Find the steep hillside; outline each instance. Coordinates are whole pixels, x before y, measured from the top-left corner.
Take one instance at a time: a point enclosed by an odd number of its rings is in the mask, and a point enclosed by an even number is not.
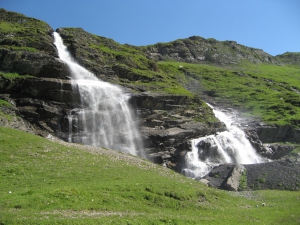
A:
[[[260,142],[300,142],[300,87],[299,82],[300,76],[299,53],[287,53],[274,57],[258,49],[246,47],[233,41],[220,41],[195,37],[140,47],[120,44],[110,39],[91,34],[80,28],[60,28],[56,31],[61,35],[69,51],[77,62],[94,73],[100,79],[122,86],[131,96],[130,103],[135,110],[147,153],[155,161],[161,163],[165,162],[174,169],[179,170],[191,138],[213,134],[226,128],[214,117],[211,109],[205,104],[204,100],[224,108],[233,108],[241,112],[243,117],[248,117],[244,127],[259,151],[264,151]],[[0,9],[0,89],[2,125],[21,127],[44,136],[51,134],[66,140],[70,129],[69,116],[78,113],[81,107],[77,93],[73,93],[68,66],[58,58],[57,51],[53,43],[52,28],[44,22],[16,13]]]

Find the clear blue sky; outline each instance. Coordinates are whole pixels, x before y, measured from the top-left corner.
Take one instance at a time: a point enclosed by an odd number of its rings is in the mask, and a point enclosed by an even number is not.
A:
[[[172,41],[181,38],[186,38],[195,35],[207,38],[214,38],[221,41],[232,40],[244,45],[261,49],[272,55],[281,54],[285,52],[300,52],[300,0],[184,0],[62,0],[0,0],[0,8],[21,13],[47,22],[54,29],[61,27],[80,27],[89,32],[101,36],[111,38],[122,44],[126,43],[138,46]]]

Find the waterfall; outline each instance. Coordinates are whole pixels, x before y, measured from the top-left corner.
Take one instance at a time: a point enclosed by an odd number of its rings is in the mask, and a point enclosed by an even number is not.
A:
[[[108,148],[122,151],[136,156],[142,149],[142,144],[138,130],[133,119],[132,113],[128,104],[129,94],[126,94],[120,87],[100,80],[93,74],[75,62],[71,56],[58,33],[54,31],[54,44],[56,45],[60,59],[68,65],[72,75],[71,79],[73,92],[79,94],[80,98],[80,107],[71,110],[67,116],[69,129],[68,134],[67,141],[80,143]]]
[[[247,138],[243,130],[239,128],[237,124],[235,124],[231,117],[220,111],[215,109],[211,105],[207,104],[212,108],[215,115],[218,119],[226,125],[227,130],[216,134],[203,137],[191,140],[192,151],[188,153],[186,158],[187,162],[187,167],[183,170],[183,174],[189,177],[195,178],[199,178],[205,176],[215,166],[226,163],[247,164],[261,163],[263,160],[256,152]]]

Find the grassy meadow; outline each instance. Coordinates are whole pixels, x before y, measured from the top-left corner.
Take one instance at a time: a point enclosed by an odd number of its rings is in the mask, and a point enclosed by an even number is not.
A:
[[[0,224],[161,224],[300,224],[300,191],[277,191],[273,190],[235,193],[210,188],[196,181],[187,178],[170,170],[142,159],[110,150],[52,141],[26,133],[8,128],[0,127],[0,177],[1,181],[0,198]]]

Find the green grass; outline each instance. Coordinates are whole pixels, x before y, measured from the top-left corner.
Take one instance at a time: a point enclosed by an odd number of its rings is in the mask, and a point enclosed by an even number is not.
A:
[[[246,190],[247,188],[247,170],[245,169],[242,174],[240,178],[238,190],[241,191]]]
[[[20,75],[17,73],[9,73],[0,71],[0,77],[3,77],[10,80],[19,79],[35,78],[33,77],[35,76],[27,75]]]
[[[4,15],[0,18],[0,30],[1,46],[7,48],[11,50],[20,51],[27,51],[36,52],[40,50],[44,50],[44,44],[46,39],[50,40],[52,38],[48,34],[51,28],[48,24],[42,21],[32,18],[26,17],[22,14],[6,11],[2,9],[0,13]]]
[[[201,94],[207,92],[218,99],[231,103],[233,106],[244,110],[245,115],[255,116],[259,117],[267,123],[271,124],[284,125],[288,124],[296,127],[300,127],[300,112],[299,108],[300,104],[300,67],[288,65],[284,66],[245,63],[223,67],[218,67],[214,65],[196,64],[173,62],[159,62],[158,64],[160,69],[165,72],[171,77],[178,77],[186,82],[190,81],[198,84],[197,90],[192,90]],[[184,75],[185,79],[182,78]]]
[[[298,144],[293,151],[288,155],[291,159],[292,158],[298,157],[298,154],[300,154],[300,147]]]
[[[1,45],[1,49],[8,49],[14,51],[25,51],[34,52],[38,52],[38,50],[34,48],[30,47],[23,47],[8,45]]]
[[[25,133],[7,128],[0,127],[0,175],[1,179],[0,200],[0,224],[251,224],[255,223],[268,224],[296,224],[300,222],[300,210],[299,206],[300,192],[278,191],[259,191],[253,192],[253,199],[238,197],[224,191],[213,189],[167,169],[150,163],[135,157],[127,159],[127,155],[120,153],[112,154],[109,149],[96,152],[80,149],[83,146],[75,147],[68,147]],[[260,206],[264,202],[266,206]]]
[[[4,118],[8,120],[8,121],[12,121],[13,119],[13,117],[12,116],[7,114],[3,112],[2,108],[13,108],[14,106],[10,103],[4,100],[0,99],[0,119]]]
[[[13,107],[13,105],[8,102],[4,100],[0,99],[0,107],[3,106],[9,107]]]

